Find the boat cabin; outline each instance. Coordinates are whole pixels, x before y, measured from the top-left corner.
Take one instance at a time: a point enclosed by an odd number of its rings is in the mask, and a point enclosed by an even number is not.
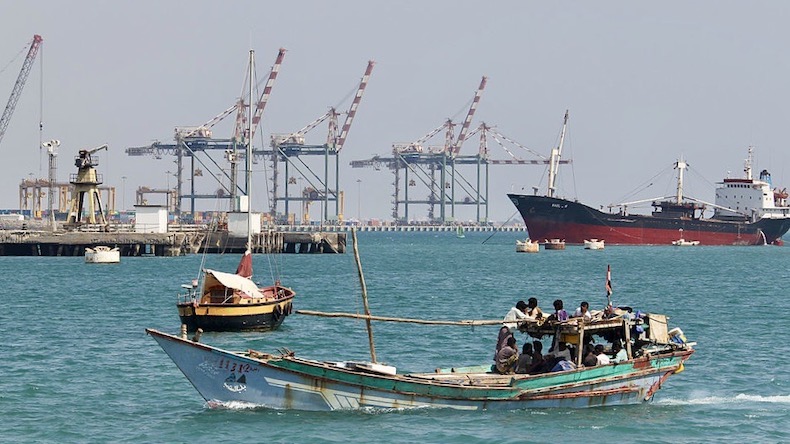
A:
[[[615,308],[609,313],[598,311],[593,314],[593,319],[586,321],[582,318],[572,318],[565,322],[547,321],[531,321],[520,325],[518,330],[538,340],[550,337],[552,348],[556,348],[561,341],[570,348],[573,364],[577,367],[582,367],[584,346],[591,343],[606,343],[610,346],[605,347],[608,351],[615,342],[621,342],[629,360],[635,358],[661,352],[673,347],[674,344],[683,345],[682,331],[667,332],[667,316],[658,314],[633,313],[631,308]],[[547,349],[543,354],[550,354]]]

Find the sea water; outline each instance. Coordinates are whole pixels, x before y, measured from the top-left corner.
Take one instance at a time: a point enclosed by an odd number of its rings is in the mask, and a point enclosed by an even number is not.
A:
[[[787,442],[790,399],[787,327],[790,322],[788,294],[790,247],[627,247],[609,246],[599,252],[569,245],[565,251],[515,252],[516,233],[469,233],[461,240],[453,233],[359,233],[359,249],[372,314],[384,316],[443,320],[500,319],[519,300],[535,297],[546,312],[558,298],[572,311],[584,299],[595,309],[604,307],[606,267],[612,265],[613,303],[669,315],[669,328],[681,327],[688,340],[699,343],[684,372],[670,377],[651,403],[620,407],[468,412],[432,409],[318,412],[280,411],[248,406],[211,409],[144,329],[150,327],[173,333],[180,329],[175,304],[180,285],[196,279],[203,257],[123,257],[120,264],[85,264],[83,257],[0,257],[4,309],[0,311],[3,339],[0,349],[0,442],[234,442],[499,442],[598,442],[615,439],[636,442]],[[403,372],[491,363],[498,327],[455,327],[373,322],[377,359]],[[350,240],[347,254],[255,256],[256,281],[270,282],[274,274],[297,291],[295,309],[362,313],[361,289]],[[201,341],[230,349],[293,350],[299,356],[330,361],[371,359],[363,320],[327,318],[293,314],[275,333],[204,333]],[[209,255],[204,266],[232,272],[240,258],[236,255]]]

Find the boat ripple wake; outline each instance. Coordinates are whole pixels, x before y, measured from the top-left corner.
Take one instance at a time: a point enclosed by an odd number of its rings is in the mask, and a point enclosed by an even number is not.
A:
[[[740,393],[732,397],[711,396],[689,399],[678,399],[666,398],[661,400],[657,400],[654,404],[665,405],[706,405],[729,404],[761,403],[784,404],[790,404],[790,395],[780,395],[766,396]]]
[[[265,405],[246,402],[239,401],[235,401],[223,402],[213,400],[215,401],[207,401],[206,404],[210,409],[216,409],[239,410],[245,410],[262,409],[267,407]]]

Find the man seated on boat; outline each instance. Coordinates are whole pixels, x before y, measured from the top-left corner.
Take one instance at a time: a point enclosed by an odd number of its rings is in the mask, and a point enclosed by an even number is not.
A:
[[[542,343],[537,340],[533,340],[533,346],[532,363],[527,372],[529,374],[535,374],[543,372],[543,365],[545,364],[545,360],[542,354]]]
[[[513,337],[513,334],[509,328],[504,324],[499,331],[495,352],[493,359],[496,361],[498,356],[501,349],[506,346],[509,338]]]
[[[536,320],[540,320],[544,317],[542,310],[538,306],[538,300],[534,297],[530,297],[527,302],[527,308],[526,313],[528,317]]]
[[[512,333],[518,330],[519,323],[516,321],[529,319],[526,313],[528,307],[526,303],[522,300],[517,302],[516,306],[511,308],[509,312],[505,316],[503,321]]]
[[[522,352],[519,357],[517,362],[516,369],[516,373],[521,374],[527,373],[532,364],[533,344],[525,342],[522,348]]]
[[[518,360],[518,352],[516,348],[516,339],[511,335],[507,340],[506,345],[498,352],[495,367],[498,373],[503,374],[511,374],[515,373],[515,366]]]
[[[574,313],[572,317],[576,318],[583,317],[584,322],[588,322],[592,320],[592,315],[589,309],[589,303],[586,301],[582,301],[579,306]]]
[[[598,361],[597,356],[595,352],[595,347],[591,343],[587,343],[584,348],[583,359],[582,364],[586,367],[593,367],[598,365]]]
[[[601,344],[597,344],[595,347],[595,352],[597,357],[598,363],[598,365],[603,365],[610,364],[610,360],[609,356],[605,354],[604,350],[604,346]]]
[[[555,312],[549,316],[547,320],[552,321],[556,321],[563,322],[568,320],[569,318],[567,311],[565,311],[563,307],[564,305],[562,299],[558,299],[553,302],[554,309],[555,307]]]
[[[622,346],[619,340],[618,340],[613,343],[612,352],[615,356],[609,362],[616,363],[625,361],[628,359],[626,350]]]

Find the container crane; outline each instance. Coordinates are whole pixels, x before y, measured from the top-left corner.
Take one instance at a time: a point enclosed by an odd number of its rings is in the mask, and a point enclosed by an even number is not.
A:
[[[369,59],[364,73],[358,85],[355,96],[348,110],[339,135],[337,133],[339,112],[334,107],[303,128],[293,133],[275,134],[271,135],[272,186],[270,204],[272,217],[276,216],[278,202],[283,201],[285,214],[289,214],[291,202],[305,202],[306,198],[303,191],[301,196],[291,196],[288,185],[294,183],[295,178],[290,176],[290,168],[294,168],[298,174],[305,178],[312,189],[316,190],[324,204],[322,220],[329,221],[329,201],[335,201],[335,210],[338,220],[342,219],[341,197],[342,193],[339,189],[339,153],[342,149],[372,72],[375,62]],[[305,134],[326,120],[329,120],[326,143],[319,145],[305,144]],[[323,174],[313,171],[300,156],[323,156]],[[284,196],[280,196],[280,162],[284,163]],[[330,188],[330,156],[334,157],[334,189]]]
[[[194,127],[175,127],[175,143],[155,142],[148,146],[126,148],[125,153],[130,156],[154,155],[158,159],[165,155],[176,155],[177,176],[175,213],[181,214],[181,199],[188,198],[191,202],[191,214],[195,213],[195,198],[207,198],[214,199],[221,197],[233,199],[240,190],[237,184],[236,164],[240,156],[236,150],[238,145],[246,143],[246,123],[248,106],[242,99],[238,99],[233,105],[204,124]],[[281,47],[262,94],[256,105],[256,109],[253,118],[253,134],[260,120],[286,51]],[[202,174],[196,173],[196,160],[219,184],[223,194],[196,194],[194,178]],[[236,122],[233,137],[224,139],[213,138],[212,127],[236,111]],[[223,150],[232,167],[229,175],[210,155],[203,156],[212,164],[204,163],[195,153]],[[191,186],[190,193],[186,195],[182,193],[184,179],[183,174],[183,156],[191,158],[191,170],[189,174]],[[222,181],[229,178],[230,186],[226,186]],[[216,170],[220,172],[216,175],[212,170]]]
[[[0,142],[1,142],[8,126],[10,120],[22,91],[39,49],[44,39],[39,35],[34,35],[33,39],[22,67],[11,93],[10,97],[0,120]]]

